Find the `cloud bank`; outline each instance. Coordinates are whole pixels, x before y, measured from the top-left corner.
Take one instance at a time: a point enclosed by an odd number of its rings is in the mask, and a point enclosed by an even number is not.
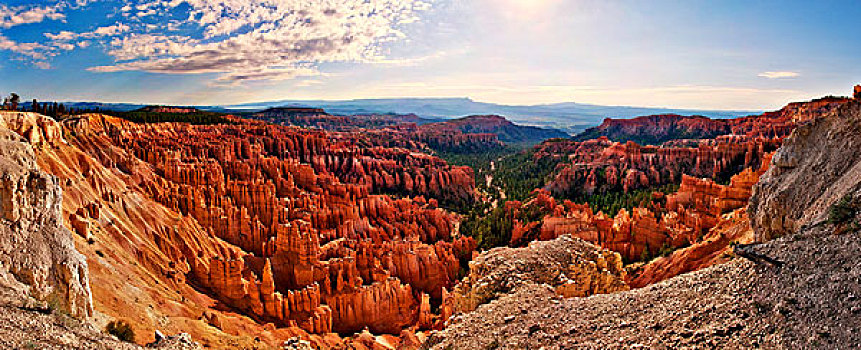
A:
[[[226,1],[206,0],[176,0],[151,2],[124,8],[124,16],[133,19],[142,19],[157,13],[169,12],[181,5],[189,5],[187,22],[199,27],[201,35],[195,36],[161,33],[131,34],[116,38],[111,42],[112,48],[108,53],[117,60],[116,64],[90,68],[97,72],[140,71],[174,74],[219,73],[218,82],[230,84],[237,82],[259,80],[281,80],[318,74],[317,64],[328,62],[361,62],[378,60],[384,56],[380,49],[380,44],[403,37],[403,33],[397,29],[400,24],[414,20],[416,13],[428,8],[430,4],[420,1],[376,0],[372,1],[356,0],[305,1],[293,0],[230,0]]]
[[[319,65],[328,62],[385,62],[388,58],[382,48],[385,43],[405,38],[400,26],[416,21],[420,13],[430,8],[430,4],[422,0],[146,0],[127,3],[113,10],[114,23],[83,32],[70,30],[44,33],[45,42],[18,43],[0,34],[0,50],[8,50],[29,58],[38,65],[47,66],[48,60],[61,52],[90,46],[93,42],[101,44],[115,62],[87,69],[96,72],[141,71],[170,74],[189,74],[216,73],[215,83],[231,85],[249,81],[268,80],[273,81],[320,75]],[[65,2],[59,2],[56,6],[11,8],[0,4],[0,28],[64,18]],[[94,4],[84,2],[75,8]]]

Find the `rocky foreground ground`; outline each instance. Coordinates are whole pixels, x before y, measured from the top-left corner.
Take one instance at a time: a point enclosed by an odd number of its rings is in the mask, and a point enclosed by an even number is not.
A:
[[[455,317],[445,330],[432,336],[424,347],[435,349],[606,349],[610,348],[699,349],[724,348],[861,348],[861,335],[857,331],[861,324],[861,231],[836,235],[828,228],[822,227],[778,239],[756,247],[755,251],[783,262],[781,267],[738,258],[729,263],[674,278],[645,288],[612,294],[597,295],[585,298],[562,298],[546,285],[524,285],[511,294],[481,306],[474,312]]]
[[[146,348],[137,345],[119,340],[113,336],[107,334],[97,328],[91,323],[74,318],[68,312],[48,303],[40,302],[30,298],[22,298],[16,291],[0,286],[0,345],[2,349],[68,349],[109,350],[142,349]],[[145,347],[153,349],[190,350],[201,348],[186,334],[172,336],[168,336]]]

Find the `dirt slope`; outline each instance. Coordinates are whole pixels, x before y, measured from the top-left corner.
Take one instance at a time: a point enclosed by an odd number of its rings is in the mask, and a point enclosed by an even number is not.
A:
[[[833,235],[830,228],[820,227],[801,234],[787,236],[762,245],[755,250],[784,262],[783,266],[760,265],[738,258],[729,263],[681,276],[638,290],[580,298],[563,299],[545,285],[531,285],[522,287],[514,293],[479,307],[476,311],[453,319],[447,329],[432,336],[424,347],[436,349],[592,349],[637,348],[671,349],[748,348],[782,349],[797,348],[856,348],[861,346],[861,334],[855,331],[861,327],[861,245],[859,232]]]

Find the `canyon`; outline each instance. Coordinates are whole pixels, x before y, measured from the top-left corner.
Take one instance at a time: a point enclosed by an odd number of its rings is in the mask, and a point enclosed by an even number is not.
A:
[[[132,320],[140,334],[151,335],[156,329],[186,331],[205,345],[223,347],[229,344],[252,346],[262,338],[274,341],[302,335],[318,345],[342,341],[334,332],[350,334],[364,330],[397,335],[406,327],[432,328],[440,320],[430,312],[430,302],[439,303],[446,288],[451,288],[463,260],[470,257],[475,243],[454,231],[454,217],[437,206],[439,200],[473,201],[474,191],[470,168],[448,166],[440,159],[402,149],[355,146],[349,139],[331,138],[325,133],[253,122],[217,126],[162,123],[138,124],[104,115],[86,115],[58,122],[33,113],[3,113],[7,127],[37,147],[34,155],[40,169],[54,175],[63,188],[62,213],[76,235],[77,246],[90,258],[89,273],[96,313]],[[411,197],[393,197],[380,193],[406,193]]]
[[[819,273],[800,264],[810,259],[811,247],[800,248],[833,227],[852,235],[856,226],[835,222],[828,212],[837,203],[854,209],[858,183],[856,146],[859,103],[850,98],[826,98],[790,104],[778,111],[732,119],[661,115],[622,120],[612,119],[569,140],[553,131],[517,126],[498,116],[474,116],[452,121],[423,122],[409,116],[333,116],[320,109],[270,109],[252,119],[223,114],[200,123],[132,121],[107,114],[88,113],[57,120],[31,112],[0,111],[0,206],[3,256],[0,289],[27,303],[49,303],[74,317],[100,326],[119,318],[133,325],[139,345],[158,341],[160,332],[185,334],[202,346],[216,348],[270,348],[282,345],[354,349],[499,347],[522,348],[544,339],[555,347],[570,342],[613,347],[621,334],[649,346],[702,345],[665,314],[641,308],[646,303],[681,306],[685,317],[704,311],[692,302],[696,284],[716,285],[721,294],[707,300],[724,313],[751,313],[752,303],[726,309],[731,293],[774,299],[753,292],[758,283],[777,288],[768,278],[787,282],[774,271],[737,258],[748,245],[784,260],[802,276]],[[552,165],[547,180],[522,200],[500,201],[502,226],[509,230],[502,246],[480,252],[477,233],[464,229],[468,214],[462,208],[481,208],[488,196],[475,184],[475,171],[431,154],[449,152],[466,155],[544,140],[528,150],[532,162]],[[691,328],[729,334],[718,345],[746,347],[785,343],[789,338],[750,339],[768,325],[760,322],[738,328],[736,315],[693,322]],[[604,213],[589,199],[646,193],[635,205]],[[189,108],[158,106],[145,111],[158,115],[199,113]],[[672,343],[648,343],[644,337],[669,332]],[[825,249],[835,249],[852,236],[826,238]],[[584,321],[612,325],[601,335]],[[658,328],[632,335],[635,324]],[[852,335],[836,332],[836,337],[852,343]],[[566,317],[585,311],[581,322]],[[803,326],[792,322],[787,335]],[[544,311],[551,320],[536,321]],[[621,325],[603,315],[617,315]]]
[[[528,200],[506,202],[507,217],[511,218],[510,246],[520,246],[534,240],[549,240],[567,234],[619,253],[630,264],[626,282],[633,287],[643,287],[662,280],[729,260],[731,244],[746,244],[755,241],[746,207],[754,186],[770,167],[772,155],[782,144],[782,140],[798,126],[813,123],[853,102],[849,99],[828,97],[807,102],[792,103],[778,111],[727,120],[713,120],[701,117],[653,116],[620,121],[608,119],[602,126],[587,131],[571,140],[549,140],[535,147],[534,160],[553,159],[556,163],[554,173],[544,187],[536,189]],[[666,184],[678,184],[677,190],[668,192],[652,191],[648,198],[632,208],[622,208],[616,214],[597,211],[586,200],[605,193],[626,193],[653,189]],[[685,136],[700,136],[693,139],[670,138],[659,145],[642,146],[626,138],[631,135],[672,135],[682,125],[686,127]],[[597,130],[621,140],[612,142],[606,134],[586,141],[574,141]]]
[[[433,334],[423,345],[423,349],[474,348],[522,349],[542,347],[548,349],[585,348],[777,348],[852,348],[861,346],[861,339],[856,331],[860,325],[857,315],[861,307],[856,296],[861,290],[856,282],[859,271],[859,191],[861,180],[857,173],[859,161],[855,146],[859,141],[858,123],[861,119],[861,101],[848,101],[834,109],[797,126],[774,155],[768,170],[758,174],[759,181],[744,181],[746,188],[753,187],[747,210],[724,216],[726,232],[748,230],[749,244],[739,244],[725,251],[727,263],[713,265],[640,288],[582,298],[567,298],[547,283],[525,279],[524,283],[467,313],[453,318],[444,330]],[[723,239],[712,230],[706,240],[651,263],[662,264],[651,269],[651,277],[635,277],[631,286],[650,280],[699,259],[712,260]],[[554,245],[560,239],[571,240],[562,236],[545,244]]]

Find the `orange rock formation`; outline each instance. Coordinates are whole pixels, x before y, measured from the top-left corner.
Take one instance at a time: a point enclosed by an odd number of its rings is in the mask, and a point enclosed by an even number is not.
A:
[[[539,206],[545,214],[541,221],[523,223],[515,220],[511,239],[512,245],[520,245],[533,239],[548,240],[567,234],[578,237],[607,249],[618,252],[630,262],[646,256],[653,256],[666,248],[676,248],[695,244],[714,227],[720,223],[723,215],[746,206],[753,185],[767,166],[769,158],[767,154],[762,165],[756,168],[750,168],[732,177],[730,184],[726,186],[717,184],[711,180],[682,175],[682,182],[677,192],[666,196],[664,205],[655,200],[650,208],[634,208],[632,212],[623,209],[614,217],[608,217],[603,213],[594,213],[587,204],[576,204],[567,200],[560,204],[545,191],[539,190],[534,198],[527,203],[509,202],[507,209],[515,213],[528,207]]]
[[[58,123],[52,122],[21,129],[32,141],[50,144],[37,154],[40,167],[60,178],[64,188],[63,213],[78,236],[79,249],[89,257],[95,309],[107,315],[130,320],[144,343],[153,330],[193,333],[194,339],[214,347],[254,346],[254,337],[273,344],[298,335],[319,346],[350,343],[330,333],[350,334],[363,330],[400,336],[404,328],[430,327],[438,317],[430,313],[432,303],[440,303],[444,288],[451,288],[463,257],[469,257],[476,243],[454,233],[455,216],[437,207],[437,201],[471,201],[475,194],[471,169],[451,166],[437,158],[401,149],[362,144],[354,136],[298,129],[239,120],[237,125],[137,124],[111,117],[92,114]],[[155,323],[152,313],[166,318]],[[401,199],[383,193],[403,194]]]

